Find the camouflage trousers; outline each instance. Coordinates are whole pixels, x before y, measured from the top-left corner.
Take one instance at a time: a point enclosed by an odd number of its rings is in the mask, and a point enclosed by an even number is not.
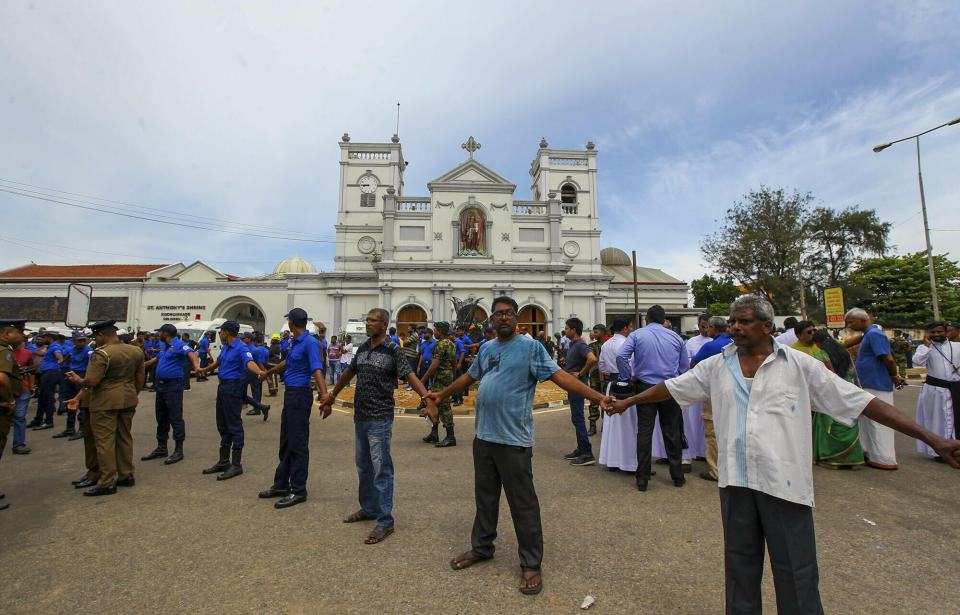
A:
[[[603,383],[601,382],[599,370],[593,370],[589,375],[589,386],[594,390],[603,394]],[[595,401],[590,401],[589,406],[588,419],[591,421],[597,421],[600,417],[600,410],[599,403]]]
[[[445,428],[449,428],[453,426],[453,415],[451,398],[449,397],[438,405],[438,420]],[[441,391],[454,381],[452,378],[440,377],[434,376],[431,390],[436,391]]]
[[[906,373],[907,365],[905,358],[902,360],[898,360],[897,365],[898,363],[898,372],[901,377],[906,377]]]

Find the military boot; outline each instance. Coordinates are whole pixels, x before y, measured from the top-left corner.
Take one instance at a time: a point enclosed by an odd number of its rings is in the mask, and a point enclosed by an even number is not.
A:
[[[428,443],[436,443],[439,441],[438,434],[438,424],[433,424],[430,433],[426,436],[422,438],[423,442]]]
[[[227,467],[225,471],[217,477],[217,480],[227,480],[243,473],[243,469],[241,463],[242,453],[242,449],[233,449],[232,453],[233,455],[231,464]]]
[[[596,423],[598,422],[595,420],[591,420],[590,419],[589,424],[588,436],[593,436],[597,434]]]
[[[170,465],[178,462],[183,459],[183,440],[175,440],[175,449],[172,455],[166,459],[165,458],[164,465]]]
[[[451,426],[447,427],[445,425],[446,436],[443,440],[435,444],[436,447],[447,447],[456,446],[456,441],[454,433],[454,428],[452,424]]]
[[[147,455],[141,457],[141,460],[149,460],[166,457],[168,455],[167,446],[166,440],[158,440],[158,444],[157,448]]]
[[[230,446],[221,446],[219,450],[219,461],[209,468],[203,470],[202,474],[213,474],[222,472],[228,468],[230,464],[229,458],[230,454]]]

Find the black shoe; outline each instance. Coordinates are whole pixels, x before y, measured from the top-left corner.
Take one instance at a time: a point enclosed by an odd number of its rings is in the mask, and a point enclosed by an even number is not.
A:
[[[307,501],[307,494],[298,494],[290,493],[275,503],[274,507],[278,509],[286,508]]]
[[[178,462],[183,460],[183,454],[182,449],[173,451],[175,452],[168,457],[168,458],[164,460],[164,465],[171,465]]]
[[[53,435],[52,438],[63,438],[68,437],[74,434],[76,432],[72,429],[68,428],[61,432]]]
[[[574,451],[563,456],[563,459],[568,460],[573,460],[578,458],[582,455],[579,449],[575,449]]]
[[[708,471],[704,471],[699,474],[700,478],[705,480],[714,482],[718,482],[718,478],[712,476],[712,474]]]
[[[250,410],[245,414],[248,416],[252,416],[261,415],[261,410],[255,408]]]
[[[72,482],[73,486],[78,489],[87,489],[85,488],[93,487],[97,485],[97,481],[91,480],[85,477],[77,481]]]
[[[64,415],[66,414],[66,410],[63,408],[61,408],[57,410],[55,414],[58,415]]]
[[[674,486],[677,487],[682,487],[684,486],[686,481],[685,478],[681,477],[682,478],[677,478],[673,479]]]
[[[76,440],[81,439],[84,437],[82,432],[81,431],[77,431],[68,437],[68,441],[72,441]]]
[[[159,446],[150,453],[146,455],[141,457],[141,460],[149,460],[167,457],[168,453],[166,446],[161,447]]]
[[[117,488],[115,484],[105,487],[93,487],[84,491],[83,495],[92,497],[99,496],[116,494]]]
[[[41,425],[42,421],[38,419],[34,419],[25,425],[26,429],[27,428],[33,429]]]
[[[639,478],[636,479],[636,484],[637,490],[643,492],[647,491],[648,480]]]
[[[12,449],[13,454],[23,455],[31,452],[31,449],[24,444],[22,444],[17,446]]]
[[[223,473],[217,476],[218,481],[230,479],[243,473],[242,465],[237,465],[231,464]]]
[[[0,510],[5,510],[9,508],[10,507],[10,503],[8,502],[4,502],[0,503]]]
[[[595,436],[597,433],[596,424],[596,420],[591,420],[590,419],[589,424],[588,436]]]
[[[258,497],[264,499],[279,497],[284,497],[290,495],[291,493],[289,488],[282,489],[278,489],[271,487],[271,488],[258,492]]]
[[[54,426],[53,422],[44,422],[33,428],[33,430],[41,430],[50,429],[54,427]]]
[[[131,487],[135,485],[135,480],[132,475],[124,478],[118,479],[115,484],[120,487]]]
[[[439,424],[434,424],[431,429],[430,433],[426,436],[422,438],[422,441],[426,443],[432,443],[436,444],[439,440],[438,433]]]
[[[461,400],[462,401],[457,401],[452,403],[453,408],[454,407],[458,407],[463,405],[463,401]]]
[[[596,458],[592,455],[582,455],[571,462],[571,465],[576,466],[585,466],[594,465],[596,462]]]
[[[265,423],[268,419],[269,411],[271,407],[272,406],[264,404],[261,408],[262,416],[263,416],[263,420]]]
[[[669,464],[669,460],[664,458],[657,458],[654,462],[655,464],[660,465],[667,465]]]
[[[692,469],[692,464],[690,463],[685,463],[681,464],[681,466],[683,474],[691,473]]]
[[[84,481],[88,480],[87,475],[83,475],[82,477],[71,481],[71,485],[75,486],[80,483]]]

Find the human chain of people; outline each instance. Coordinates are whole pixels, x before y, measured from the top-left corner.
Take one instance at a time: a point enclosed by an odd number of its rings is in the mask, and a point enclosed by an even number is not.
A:
[[[423,440],[441,448],[456,446],[451,401],[477,384],[474,450],[476,511],[468,549],[448,562],[453,570],[462,570],[493,558],[501,492],[506,494],[519,546],[521,593],[536,594],[543,590],[543,535],[531,461],[534,444],[533,398],[538,383],[550,381],[567,392],[577,448],[565,456],[575,468],[597,464],[590,441],[600,417],[585,421],[586,400],[605,413],[598,461],[610,470],[634,472],[637,491],[651,489],[653,458],[667,467],[673,487],[683,487],[693,459],[704,458],[709,468],[699,476],[719,484],[729,605],[748,611],[759,604],[765,543],[773,566],[779,604],[790,604],[790,612],[818,612],[820,603],[814,530],[812,467],[898,469],[892,434],[897,430],[917,440],[919,452],[960,469],[960,447],[955,420],[960,379],[959,323],[930,322],[912,361],[928,370],[914,421],[893,406],[893,390],[904,383],[889,340],[862,308],[846,312],[846,326],[857,334],[841,341],[808,321],[791,322],[790,330],[774,331],[772,305],[759,295],[743,295],[732,303],[729,316],[701,316],[698,335],[683,341],[657,304],[646,310],[644,327],[634,330],[629,317],[616,317],[610,327],[595,325],[588,344],[580,319],[568,318],[559,345],[520,331],[517,302],[507,295],[494,298],[491,318],[478,342],[444,322],[410,330],[402,343],[386,309],[372,309],[363,321],[367,339],[356,348],[310,334],[308,312],[295,307],[286,314],[288,332],[272,336],[269,349],[259,332],[241,332],[241,324],[230,320],[219,325],[220,355],[211,357],[209,340],[184,340],[171,323],[141,337],[118,331],[115,320],[94,322],[67,340],[57,331],[41,331],[27,339],[25,319],[0,320],[1,453],[11,425],[23,420],[36,386],[38,412],[29,425],[38,431],[53,428],[57,387],[66,427],[53,438],[83,439],[86,473],[72,483],[88,497],[108,496],[135,485],[131,425],[145,383],[154,391],[158,447],[140,459],[172,465],[184,459],[183,393],[193,373],[200,382],[215,372],[218,379],[215,418],[220,438],[216,462],[201,472],[222,482],[243,475],[244,403],[266,422],[271,406],[261,402],[262,382],[275,395],[283,382],[279,459],[272,484],[257,494],[281,510],[307,501],[310,415],[316,401],[322,420],[328,417],[337,396],[356,379],[353,399],[359,508],[342,519],[344,523],[375,522],[363,542],[376,545],[394,533],[393,500],[394,467],[390,447],[398,381],[415,391],[432,429]],[[13,452],[26,454],[23,426],[15,434]],[[437,436],[440,423],[447,429],[443,442]],[[172,431],[174,450],[166,448]]]

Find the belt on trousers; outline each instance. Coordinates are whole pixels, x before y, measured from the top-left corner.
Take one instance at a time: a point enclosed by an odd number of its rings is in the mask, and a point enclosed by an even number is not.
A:
[[[612,381],[616,381],[620,379],[619,374],[617,373],[606,373],[602,375],[604,375],[605,379]]]
[[[952,403],[955,422],[960,414],[960,381],[948,381],[927,375],[924,383],[934,387],[948,389],[951,393]]]
[[[167,383],[170,382],[181,381],[184,379],[181,377],[177,378],[167,379],[158,379],[155,381],[159,384]]]

